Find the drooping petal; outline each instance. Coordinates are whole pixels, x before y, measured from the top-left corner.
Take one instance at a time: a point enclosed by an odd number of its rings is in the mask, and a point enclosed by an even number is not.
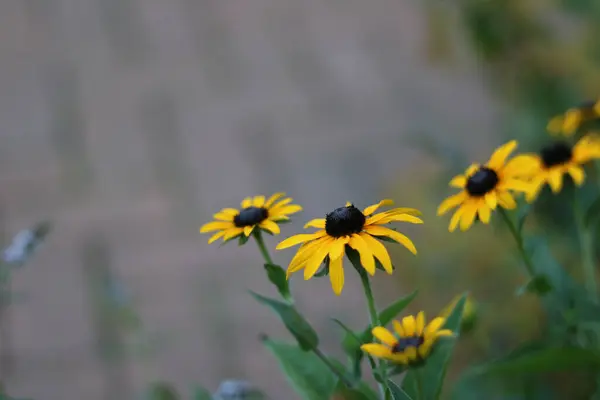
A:
[[[350,239],[348,245],[359,253],[360,259],[361,264],[366,271],[371,275],[375,275],[375,263],[372,251],[367,244],[359,234],[353,234]]]
[[[229,229],[228,229],[223,237],[223,240],[226,241],[231,239],[242,234],[243,234],[243,228],[234,227]]]
[[[498,202],[501,207],[502,207],[506,209],[513,209],[517,207],[517,204],[514,198],[510,192],[504,191],[499,191],[497,192]]]
[[[466,190],[459,193],[451,196],[447,198],[442,202],[438,208],[437,213],[438,216],[445,214],[449,210],[458,206],[466,200],[468,197]]]
[[[234,226],[232,222],[218,221],[214,221],[203,225],[200,229],[200,233],[205,233],[213,231],[226,229],[230,228]]]
[[[317,228],[320,229],[324,229],[326,220],[324,218],[320,218],[318,219],[314,219],[308,222],[304,225],[304,229],[311,227]]]
[[[344,284],[343,256],[336,259],[330,259],[329,268],[329,274],[330,280],[332,287],[334,293],[339,296],[341,294]]]
[[[372,205],[369,206],[364,209],[363,213],[365,216],[369,216],[373,214],[379,207],[392,205],[394,204],[393,200],[389,199],[384,199],[379,202],[379,203]]]
[[[454,334],[451,330],[447,329],[443,329],[435,332],[435,336],[436,338],[443,337],[449,337],[454,335]]]
[[[302,243],[322,237],[326,235],[326,233],[323,229],[323,231],[318,231],[314,233],[308,234],[298,234],[290,237],[286,239],[279,243],[276,247],[277,250],[285,249],[296,245]]]
[[[385,328],[380,326],[379,326],[372,328],[372,333],[374,337],[381,341],[383,343],[391,347],[393,347],[397,344],[397,340],[391,332]]]
[[[392,355],[391,349],[384,345],[376,343],[370,343],[368,344],[364,344],[361,346],[361,350],[375,357],[380,358],[390,358]]]
[[[380,219],[375,223],[378,225],[382,225],[387,224],[391,222],[405,222],[415,224],[423,224],[423,220],[418,217],[412,215],[406,214],[399,214],[395,215],[392,215],[388,217]],[[367,222],[364,226],[372,225]]]
[[[460,222],[460,227],[461,231],[465,231],[469,229],[472,225],[474,221],[477,210],[478,209],[476,200],[471,202],[467,203],[463,206],[463,211]]]
[[[563,133],[570,135],[574,133],[579,127],[582,121],[583,116],[581,110],[573,108],[566,111],[564,116],[563,127]]]
[[[208,241],[208,244],[211,244],[220,238],[225,235],[226,231],[219,231],[210,237]]]
[[[305,267],[306,263],[310,258],[315,250],[320,246],[323,240],[327,239],[327,237],[324,237],[302,244],[295,255],[290,262],[286,275],[289,277],[292,273],[296,272]]]
[[[286,195],[285,194],[284,192],[278,192],[269,197],[266,201],[264,205],[265,208],[269,209],[274,203],[276,201],[280,198]]]
[[[407,347],[404,352],[410,361],[416,361],[417,359],[417,348],[413,346],[409,346],[411,347]]]
[[[512,140],[501,146],[496,150],[495,150],[487,164],[488,167],[494,170],[498,170],[505,164],[506,160],[510,154],[514,151],[517,146],[517,140]]]
[[[558,134],[561,133],[564,121],[563,115],[559,115],[552,118],[547,125],[547,129],[550,133],[554,134]]]
[[[488,205],[484,203],[479,206],[478,211],[478,215],[481,222],[485,224],[489,224],[491,216],[491,211]]]
[[[316,248],[312,255],[308,260],[304,269],[304,279],[307,280],[311,279],[316,273],[323,262],[329,251],[334,239],[328,237],[322,241],[320,247]]]
[[[497,206],[497,198],[495,190],[490,192],[486,193],[484,197],[485,202],[487,205],[491,210],[495,210]]]
[[[420,345],[418,349],[418,353],[421,358],[425,358],[429,355],[431,348],[433,344],[433,340],[427,340],[422,344]]]
[[[280,229],[278,225],[274,222],[268,219],[263,221],[258,225],[262,228],[270,232],[275,235],[279,234],[280,233]]]
[[[451,232],[455,231],[461,219],[464,209],[464,207],[460,207],[453,215],[450,221],[448,230]]]
[[[388,252],[384,245],[370,235],[362,233],[360,235],[361,237],[369,247],[374,256],[380,261],[385,271],[389,274],[393,274],[393,269],[391,260]]]
[[[246,237],[249,237],[251,234],[254,228],[254,225],[250,226],[246,226],[243,228],[243,232]]]
[[[585,178],[585,174],[583,169],[581,167],[577,166],[570,166],[568,170],[569,175],[570,175],[574,182],[577,186],[581,186],[584,182]]]
[[[383,236],[388,237],[394,240],[403,245],[412,253],[416,255],[417,251],[415,246],[413,242],[405,235],[391,229],[381,226],[372,225],[364,228],[365,231],[375,236]]]
[[[548,181],[548,182],[553,193],[557,193],[561,190],[563,182],[563,173],[561,169],[559,168],[554,168],[549,172]]]
[[[330,260],[332,260],[337,259],[342,257],[344,253],[345,245],[348,243],[349,239],[348,237],[341,237],[339,238],[333,239],[333,241],[331,245],[330,244],[329,254]]]

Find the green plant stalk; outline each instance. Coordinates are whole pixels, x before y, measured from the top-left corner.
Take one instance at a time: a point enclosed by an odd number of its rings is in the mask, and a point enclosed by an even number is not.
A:
[[[311,350],[338,378],[345,386],[349,387],[353,386],[352,382],[345,376],[344,372],[338,370],[336,366],[332,364],[325,354],[317,347],[316,347]],[[253,234],[259,249],[266,263],[270,264],[274,264],[271,257],[269,252],[266,246],[260,229],[254,228]]]
[[[423,382],[421,372],[417,369],[416,368],[415,373],[417,384],[418,399],[420,400],[424,399],[423,393],[424,395]]]
[[[371,328],[373,328],[380,325],[380,323],[369,278],[365,270],[358,270],[364,291],[371,323]],[[392,395],[387,383],[387,372],[383,361],[380,361],[376,369],[373,369],[373,372],[379,372],[379,376],[382,382],[379,382],[379,388],[384,400],[387,400]],[[374,362],[371,366],[373,366]]]
[[[598,298],[598,294],[595,270],[594,249],[594,238],[593,231],[590,227],[586,227],[582,208],[578,197],[575,192],[573,205],[577,230],[578,232],[581,256],[582,268],[585,282],[585,286],[591,298],[596,302]]]
[[[527,271],[531,277],[535,277],[535,271],[533,263],[530,256],[525,249],[523,237],[514,224],[504,209],[499,207],[498,210],[502,216],[517,245],[520,254],[525,264]]]

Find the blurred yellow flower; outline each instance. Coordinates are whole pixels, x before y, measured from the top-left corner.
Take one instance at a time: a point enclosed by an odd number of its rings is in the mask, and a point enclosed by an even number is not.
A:
[[[373,356],[401,364],[409,364],[422,361],[430,354],[431,350],[440,337],[444,337],[453,336],[453,331],[446,329],[439,329],[445,324],[445,318],[441,317],[434,318],[428,325],[425,325],[425,315],[422,311],[417,314],[416,318],[412,315],[404,317],[401,322],[397,321],[393,321],[395,335],[384,327],[376,327],[372,329],[372,335],[382,343],[371,343],[362,345],[361,349]]]
[[[527,157],[527,171],[528,169],[533,189],[526,194],[526,199],[529,203],[536,199],[539,193],[546,183],[549,185],[553,193],[559,193],[563,186],[563,175],[569,174],[576,185],[579,186],[583,184],[585,179],[585,173],[583,169],[583,165],[591,160],[600,158],[600,137],[592,134],[588,134],[582,138],[573,146],[566,142],[562,141],[553,142],[545,147],[537,154],[526,154],[522,155],[523,158]]]
[[[463,309],[462,320],[467,320],[474,316],[476,312],[476,305],[471,295],[468,295],[465,301],[464,307]],[[451,313],[454,309],[459,300],[461,299],[462,295],[456,295],[452,300],[442,311],[439,315],[444,318],[448,318]]]
[[[517,205],[512,193],[513,191],[524,192],[531,190],[531,186],[520,177],[528,172],[527,168],[531,168],[530,158],[517,156],[507,161],[509,156],[517,146],[517,142],[513,140],[499,147],[492,155],[485,165],[473,164],[467,169],[464,175],[458,175],[451,180],[450,186],[462,189],[460,193],[453,195],[442,202],[438,209],[437,214],[442,215],[454,208],[458,207],[451,219],[448,231],[453,232],[459,224],[462,231],[468,230],[472,225],[476,217],[485,224],[489,223],[492,211],[499,206],[506,209],[514,209]]]
[[[242,235],[250,236],[255,228],[261,229],[273,234],[280,234],[280,229],[277,223],[283,221],[290,220],[288,216],[302,210],[302,206],[291,204],[292,198],[284,198],[286,193],[276,193],[267,199],[261,195],[245,198],[241,203],[241,210],[230,208],[224,208],[212,216],[216,220],[203,225],[200,229],[200,233],[219,231],[209,238],[208,243],[210,244],[219,239],[226,241],[230,240]]]
[[[600,100],[593,100],[582,103],[580,106],[570,108],[562,114],[554,117],[550,120],[547,126],[547,130],[552,134],[556,135],[561,134],[567,136],[573,135],[580,127],[585,122],[591,120],[600,118]]]
[[[287,272],[288,277],[295,272],[304,269],[304,280],[311,280],[325,259],[329,261],[329,275],[334,293],[337,295],[341,294],[344,284],[343,258],[347,244],[359,253],[362,266],[372,276],[376,270],[375,257],[388,274],[392,274],[392,264],[386,247],[376,239],[384,236],[405,246],[413,254],[418,253],[413,243],[408,237],[397,231],[381,226],[393,222],[404,222],[419,224],[424,223],[418,216],[420,211],[410,208],[397,208],[375,214],[379,207],[393,204],[393,200],[383,200],[379,203],[367,207],[362,211],[350,203],[338,208],[327,214],[325,218],[311,220],[303,228],[313,227],[320,230],[309,234],[299,234],[288,238],[277,245],[278,250],[287,248],[303,243],[290,263]]]

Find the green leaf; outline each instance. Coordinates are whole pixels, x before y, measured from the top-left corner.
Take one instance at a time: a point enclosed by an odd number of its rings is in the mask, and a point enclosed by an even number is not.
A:
[[[329,273],[329,258],[328,255],[325,259],[324,263],[315,274],[315,277],[320,277],[327,276]]]
[[[156,382],[151,385],[146,398],[149,400],[178,400],[181,398],[172,384],[165,382]]]
[[[241,234],[239,237],[238,245],[241,246],[245,244],[249,241],[250,237],[251,236],[246,236],[245,234]]]
[[[200,386],[196,386],[193,390],[192,400],[212,400],[213,398],[212,394],[206,389],[205,388]]]
[[[262,341],[263,343],[275,357],[290,383],[303,400],[329,400],[334,392],[337,384],[337,380],[335,376],[323,362],[313,353],[304,351],[297,346],[271,340],[267,338]]]
[[[343,383],[339,383],[334,392],[334,396],[332,398],[338,399],[349,400],[379,400],[378,394],[368,385],[365,382],[361,381],[355,387],[351,388],[346,387]]]
[[[355,379],[360,379],[362,375],[361,364],[364,354],[360,348],[363,343],[360,337],[361,333],[354,332],[338,319],[333,318],[332,320],[340,326],[345,332],[342,342],[342,348],[347,355],[350,361],[352,369],[352,374]]]
[[[250,291],[251,295],[259,302],[270,307],[274,311],[278,314],[282,321],[295,338],[302,349],[307,351],[315,349],[318,345],[319,340],[317,334],[310,324],[306,320],[292,305],[266,297]]]
[[[531,205],[530,203],[525,203],[518,208],[517,213],[517,225],[516,225],[519,233],[521,233],[532,206]]]
[[[433,351],[424,362],[424,366],[418,367],[418,371],[412,369],[408,371],[403,382],[402,387],[411,397],[429,400],[439,399],[442,389],[448,365],[452,355],[456,340],[451,339],[449,340],[440,340],[434,347]],[[465,303],[468,294],[466,292],[456,304],[454,308],[448,317],[443,328],[452,330],[458,338],[460,332],[460,327]],[[420,375],[420,379],[428,384],[421,385],[424,392],[419,396],[417,390],[418,374]]]
[[[587,210],[585,214],[584,221],[585,228],[589,228],[598,222],[600,218],[600,196],[594,200]]]
[[[410,304],[416,297],[418,293],[417,289],[410,294],[406,296],[400,298],[389,305],[381,311],[378,315],[379,320],[382,326],[386,326],[388,324]],[[362,340],[362,343],[366,343],[371,342],[373,338],[371,332],[372,328],[370,324],[363,332],[361,336]]]
[[[531,279],[523,286],[517,290],[517,296],[520,296],[526,293],[536,294],[540,296],[544,296],[553,290],[553,287],[547,275],[543,274],[538,274]]]
[[[413,400],[413,398],[394,382],[390,380],[388,380],[388,385],[391,391],[392,397],[393,400]]]
[[[288,281],[286,277],[286,272],[281,266],[267,263],[263,265],[267,273],[268,278],[271,283],[274,284],[283,298],[292,303],[292,298],[289,287]]]

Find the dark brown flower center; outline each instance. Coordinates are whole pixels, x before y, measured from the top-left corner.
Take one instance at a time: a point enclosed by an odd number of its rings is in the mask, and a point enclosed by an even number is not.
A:
[[[353,205],[348,205],[350,206],[341,207],[334,210],[326,215],[325,229],[328,235],[332,237],[341,237],[361,232],[366,221],[365,215],[357,208]]]
[[[396,344],[391,348],[392,353],[399,353],[405,351],[408,347],[413,347],[417,348],[425,342],[423,336],[414,336],[412,337],[408,337],[400,338]]]
[[[572,158],[572,151],[571,147],[568,143],[561,141],[552,144],[543,148],[540,153],[542,161],[545,167],[549,168],[550,167],[563,164],[569,162]]]
[[[249,208],[242,209],[239,214],[235,216],[233,221],[236,227],[241,227],[250,226],[258,224],[268,218],[268,210],[264,208],[260,207],[247,207]]]
[[[499,181],[497,173],[493,170],[489,168],[485,167],[480,167],[472,176],[468,178],[467,182],[466,187],[467,192],[472,196],[478,197],[482,196],[491,191],[495,188]]]

